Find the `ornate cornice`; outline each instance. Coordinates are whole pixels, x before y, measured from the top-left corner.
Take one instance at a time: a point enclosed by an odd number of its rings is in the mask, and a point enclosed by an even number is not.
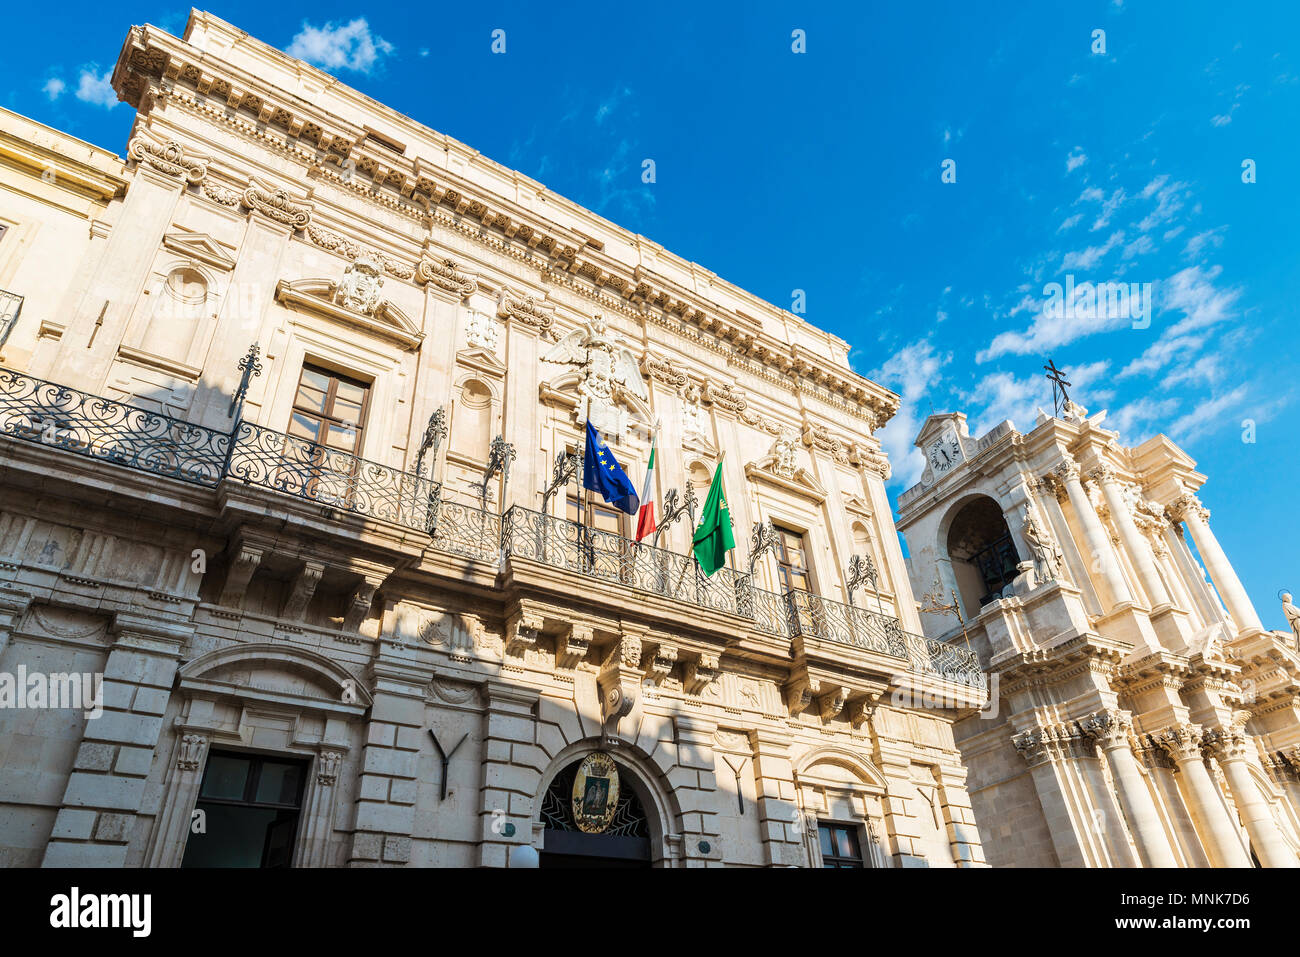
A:
[[[602,246],[569,229],[534,218],[533,214],[418,158],[399,157],[370,145],[363,130],[320,111],[309,102],[277,89],[152,27],[138,27],[131,30],[114,74],[114,84],[127,102],[147,113],[155,99],[171,99],[292,158],[318,176],[428,226],[434,222],[538,268],[543,279],[558,283],[606,308],[661,325],[725,356],[756,361],[753,374],[867,421],[871,430],[883,426],[899,407],[898,397],[847,369],[827,365],[814,354],[763,335],[759,321],[740,312],[733,313],[643,267],[629,267],[604,255]]]
[[[149,166],[167,175],[183,180],[191,185],[198,185],[205,179],[211,158],[194,152],[189,148],[174,140],[165,140],[145,127],[129,143],[127,153],[130,159]]]
[[[242,192],[241,200],[244,206],[261,214],[294,230],[304,229],[310,224],[312,209],[310,204],[297,200],[283,188],[270,185],[254,177],[247,188]]]
[[[426,284],[431,282],[435,285],[464,299],[474,294],[478,289],[477,279],[459,271],[457,263],[448,257],[440,261],[422,257],[415,270],[415,277],[418,282]]]

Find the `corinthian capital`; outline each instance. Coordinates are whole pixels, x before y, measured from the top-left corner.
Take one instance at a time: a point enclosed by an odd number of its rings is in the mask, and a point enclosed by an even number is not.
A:
[[[1020,733],[1012,737],[1012,744],[1031,767],[1045,761],[1049,757],[1048,748],[1049,742],[1041,731],[1035,730]]]
[[[1133,724],[1131,712],[1114,709],[1106,709],[1094,713],[1083,719],[1080,724],[1085,733],[1096,740],[1104,747],[1128,746]]]
[[[1102,463],[1093,467],[1088,471],[1087,476],[1089,480],[1100,484],[1116,480],[1117,476],[1113,469],[1107,463]]]
[[[1203,739],[1204,747],[1220,761],[1243,759],[1248,758],[1250,751],[1250,740],[1239,724],[1225,729],[1212,729],[1205,732]]]
[[[1203,522],[1211,516],[1209,510],[1205,509],[1197,497],[1189,493],[1184,493],[1170,503],[1166,508],[1166,512],[1172,522],[1176,523],[1181,522],[1192,516],[1199,517]]]
[[[1174,726],[1156,733],[1151,736],[1153,742],[1168,753],[1179,764],[1193,760],[1202,760],[1202,748],[1204,736],[1200,727],[1191,723]]]
[[[1077,464],[1071,459],[1066,459],[1054,468],[1051,472],[1064,482],[1080,480],[1080,470]]]

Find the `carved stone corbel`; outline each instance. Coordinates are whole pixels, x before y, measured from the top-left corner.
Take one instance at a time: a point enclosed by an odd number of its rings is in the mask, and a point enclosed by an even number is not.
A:
[[[853,703],[849,709],[849,717],[852,725],[855,729],[859,729],[871,721],[878,706],[880,695],[869,695],[869,696]]]
[[[244,542],[233,558],[227,571],[226,579],[217,604],[239,609],[251,578],[260,564],[264,553],[262,548]]]
[[[719,672],[719,659],[717,654],[707,653],[701,653],[695,660],[685,662],[683,670],[683,691],[689,696],[700,696],[716,679]]]
[[[796,715],[808,708],[816,697],[821,694],[821,688],[820,681],[805,672],[794,677],[784,686],[783,691],[786,704],[791,714]]]
[[[521,611],[507,621],[505,640],[505,658],[522,658],[527,650],[535,648],[543,626],[542,616],[531,612]]]
[[[356,633],[362,624],[370,612],[376,591],[381,583],[379,579],[365,578],[358,585],[350,597],[343,623],[343,630]]]
[[[592,629],[589,625],[579,624],[572,624],[566,634],[559,637],[556,642],[556,669],[572,670],[584,659],[589,650],[592,638]]]
[[[635,704],[643,676],[641,663],[642,643],[639,637],[631,635],[623,635],[616,641],[602,665],[598,680],[601,708],[603,737],[608,738],[616,736],[619,721],[630,713]]]
[[[678,658],[678,649],[675,645],[661,641],[649,657],[648,666],[644,676],[657,686],[662,684],[669,676]]]
[[[845,706],[850,692],[849,688],[842,686],[833,686],[828,692],[818,696],[818,706],[821,717],[825,721],[829,721],[838,716]]]
[[[301,620],[323,574],[325,566],[323,562],[308,560],[295,579],[292,588],[281,613],[282,619]]]

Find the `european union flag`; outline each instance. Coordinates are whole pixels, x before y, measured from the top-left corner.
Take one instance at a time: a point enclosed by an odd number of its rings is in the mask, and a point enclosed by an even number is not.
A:
[[[639,509],[639,496],[622,467],[601,439],[589,420],[586,427],[583,488],[599,493],[607,503],[630,515],[636,515]]]

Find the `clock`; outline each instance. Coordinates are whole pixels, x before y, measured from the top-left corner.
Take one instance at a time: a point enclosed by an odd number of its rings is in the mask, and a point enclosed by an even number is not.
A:
[[[931,444],[927,451],[927,459],[936,474],[945,474],[953,468],[962,458],[962,452],[960,444],[954,435],[945,435]]]

